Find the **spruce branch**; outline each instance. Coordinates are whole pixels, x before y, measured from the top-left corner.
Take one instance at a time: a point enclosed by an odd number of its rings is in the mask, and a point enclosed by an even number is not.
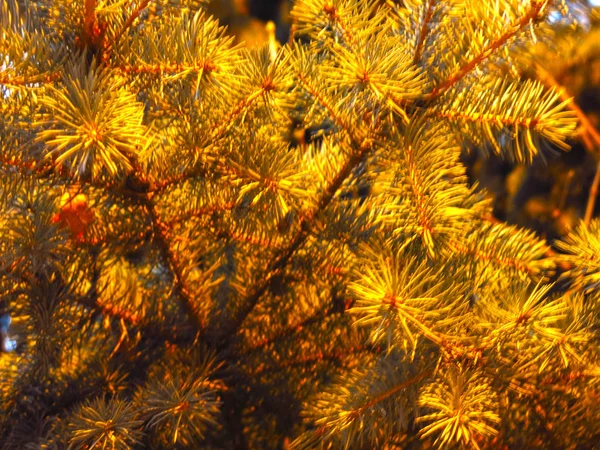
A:
[[[54,164],[65,166],[68,171],[79,178],[98,179],[106,175],[110,178],[117,178],[133,168],[128,159],[138,151],[140,145],[145,140],[145,128],[142,124],[143,111],[132,94],[127,91],[120,79],[110,78],[108,70],[92,67],[88,73],[84,60],[80,59],[70,67],[64,78],[64,88],[48,87],[47,94],[40,98],[40,102],[47,108],[48,113],[43,115],[35,125],[42,128],[35,139],[47,146],[46,157],[53,158]]]
[[[540,64],[536,64],[536,72],[539,79],[546,85],[557,90],[561,99],[565,102],[566,106],[574,112],[579,120],[583,129],[583,132],[589,136],[592,142],[588,144],[586,139],[584,142],[589,151],[599,157],[600,153],[600,133],[592,124],[587,116],[575,102],[569,94],[565,87],[561,85],[553,75],[543,68]],[[593,181],[590,189],[583,220],[586,225],[590,224],[593,215],[600,184],[600,162],[599,160]]]
[[[302,0],[295,3],[290,15],[296,26],[294,31],[295,35],[304,35],[317,40],[328,38],[332,40],[341,40],[353,46],[356,35],[367,22],[364,17],[376,17],[377,3],[364,0],[355,1],[341,0],[324,1],[316,0]]]
[[[369,139],[365,139],[359,146],[354,148],[354,154],[351,155],[331,183],[327,187],[320,199],[315,209],[307,212],[300,220],[299,227],[300,228],[288,246],[279,253],[268,265],[263,280],[251,289],[250,293],[244,301],[241,311],[233,320],[231,325],[227,330],[227,335],[235,335],[244,321],[254,308],[271,283],[273,277],[279,275],[295,253],[302,245],[306,240],[310,234],[313,222],[320,212],[324,210],[329,204],[345,179],[349,176],[353,168],[357,166],[364,158],[368,152],[372,149],[373,141]]]
[[[482,226],[482,232],[486,234],[486,238],[482,239],[482,235],[477,232],[470,236],[466,241],[460,240],[453,240],[451,245],[457,253],[466,254],[483,262],[491,261],[497,267],[515,271],[524,279],[547,277],[553,273],[555,266],[554,258],[547,258],[548,250],[547,244],[541,240],[532,232],[506,225],[492,223],[488,227]]]
[[[145,317],[132,313],[122,308],[106,302],[101,302],[99,298],[100,294],[98,287],[98,271],[95,270],[88,291],[83,295],[74,295],[74,300],[77,304],[81,305],[90,310],[93,316],[97,314],[115,321],[123,321],[128,324],[134,329],[140,330],[143,335],[155,339],[160,342],[170,342],[176,345],[181,343],[184,344],[192,340],[191,332],[187,332],[180,328],[167,329],[164,325],[153,320],[149,320]]]
[[[234,209],[236,205],[233,201],[226,201],[226,202],[200,207],[195,208],[177,217],[175,217],[170,221],[166,222],[165,224],[168,229],[172,229],[177,224],[182,222],[186,222],[195,217],[215,215],[226,211],[230,211]]]
[[[430,23],[433,17],[436,5],[439,0],[427,0],[425,6],[425,10],[422,18],[418,35],[417,43],[415,47],[413,59],[413,64],[416,65],[421,61],[423,47],[428,37],[430,30]]]
[[[596,199],[598,195],[600,184],[600,160],[597,165],[593,181],[590,189],[584,217],[584,222],[587,226],[590,224],[594,213]]]
[[[433,444],[437,446],[443,447],[459,442],[465,446],[472,446],[477,449],[481,448],[477,442],[477,437],[482,436],[489,439],[498,433],[497,427],[501,421],[498,412],[497,397],[490,384],[478,374],[455,369],[451,369],[441,380],[437,379],[426,385],[419,397],[419,405],[430,411],[435,411],[418,417],[417,422],[430,422],[420,430],[420,436],[425,437],[432,435],[437,437]]]
[[[239,61],[239,46],[232,46],[233,38],[226,35],[226,29],[211,17],[207,17],[204,11],[200,10],[192,14],[188,10],[172,23],[165,21],[150,24],[147,31],[139,35],[134,35],[130,42],[124,43],[125,50],[117,55],[114,65],[134,74],[139,70],[154,79],[160,84],[168,84],[182,80],[193,81],[193,96],[198,96],[202,89],[204,95],[210,91],[232,94],[241,86],[235,73],[235,64]],[[157,77],[163,72],[174,72],[165,78]],[[158,35],[160,39],[151,39]],[[119,56],[123,53],[128,57]]]
[[[348,375],[348,385],[352,387],[353,392],[346,389],[337,392],[333,390],[322,393],[307,413],[316,417],[314,428],[292,443],[291,448],[306,449],[313,448],[320,443],[337,442],[341,447],[346,449],[358,443],[374,445],[378,440],[377,434],[373,434],[370,439],[366,439],[361,430],[365,426],[373,427],[373,421],[378,422],[381,427],[387,426],[379,418],[387,416],[388,411],[394,411],[394,416],[401,419],[398,425],[394,424],[394,428],[388,436],[383,436],[384,441],[379,441],[379,445],[383,445],[386,439],[397,432],[408,427],[410,413],[406,404],[406,400],[410,395],[410,390],[427,378],[431,376],[433,371],[429,369],[425,369],[416,374],[409,372],[403,377],[392,377],[386,381],[369,378],[377,375],[371,372],[361,373],[356,371]],[[356,399],[353,394],[358,394]]]
[[[162,441],[169,445],[188,445],[202,439],[208,430],[218,425],[217,418],[221,403],[215,388],[220,384],[212,382],[204,377],[199,377],[195,370],[185,375],[174,373],[164,377],[166,379],[154,378],[146,385],[144,390],[138,392],[136,402],[143,411],[143,415],[145,419],[145,428],[150,429],[162,437]]]
[[[465,131],[472,136],[485,136],[498,154],[506,153],[518,162],[530,162],[537,153],[544,157],[556,147],[565,150],[569,149],[565,139],[573,136],[575,131],[574,115],[563,111],[570,99],[557,105],[559,94],[553,91],[545,92],[541,84],[533,82],[512,82],[497,80],[494,85],[476,92],[464,91],[456,94],[449,103],[443,105],[433,113],[439,117],[457,123],[460,130]],[[509,128],[513,132],[508,136],[504,132]],[[479,144],[484,140],[479,138],[473,140]]]
[[[140,430],[141,421],[136,418],[136,412],[132,404],[118,399],[108,400],[96,399],[78,407],[71,415],[71,420],[67,428],[73,437],[69,441],[69,449],[84,448],[110,448],[133,449],[136,444],[140,444],[142,434]]]
[[[44,73],[35,75],[21,76],[12,76],[7,73],[0,74],[0,84],[13,88],[17,88],[25,86],[29,86],[33,85],[35,87],[41,84],[51,85],[54,82],[62,78],[62,73],[58,72],[51,73]]]
[[[560,84],[552,74],[545,69],[539,64],[535,65],[536,73],[540,81],[549,88],[555,89],[565,106],[572,110],[580,121],[584,131],[587,134],[591,137],[595,144],[596,148],[593,152],[598,152],[600,148],[600,133],[592,124],[587,116],[574,101],[572,96],[568,92],[565,87]]]
[[[461,65],[457,71],[436,85],[429,94],[424,97],[429,101],[434,101],[460,81],[511,39],[519,33],[533,21],[538,19],[551,2],[550,0],[544,0],[538,1],[532,0],[530,6],[525,14],[507,27],[508,30],[494,40],[487,43],[480,52]]]
[[[227,329],[226,335],[235,335],[246,318],[251,312],[268,288],[273,277],[279,275],[281,271],[288,263],[291,258],[307,239],[310,233],[314,220],[330,203],[336,193],[355,167],[361,163],[374,146],[374,140],[367,138],[362,139],[354,130],[341,116],[335,113],[335,109],[325,97],[309,83],[303,73],[297,72],[297,76],[309,93],[315,97],[321,104],[329,110],[333,117],[349,136],[351,140],[352,152],[349,157],[325,189],[314,208],[301,215],[298,231],[288,246],[279,253],[267,266],[263,280],[253,287],[244,302],[241,310]],[[303,57],[303,50],[297,47],[301,58]]]
[[[0,10],[0,49],[7,79],[58,73],[61,78],[4,88],[0,128],[0,308],[14,314],[9,334],[28,344],[20,360],[15,353],[1,356],[0,373],[7,381],[0,392],[8,410],[0,419],[0,440],[13,446],[269,448],[293,442],[295,448],[376,448],[418,446],[544,446],[542,439],[567,448],[597,440],[598,353],[596,344],[598,306],[596,222],[564,239],[565,256],[553,255],[544,241],[521,229],[489,221],[490,205],[469,181],[459,159],[462,144],[507,143],[515,136],[523,161],[549,143],[562,147],[574,129],[573,113],[557,100],[558,90],[500,77],[497,64],[513,59],[524,34],[541,20],[551,1],[499,0],[495,2],[414,0],[398,2],[393,15],[379,0],[297,0],[293,14],[302,43],[294,41],[275,54],[267,48],[241,51],[216,20],[196,10],[197,0],[37,1],[26,4],[27,21]],[[562,276],[573,288],[564,296],[557,285],[530,285],[529,280],[548,280],[557,264],[571,270]]]
[[[169,266],[173,279],[173,284],[176,292],[181,301],[188,318],[196,331],[199,332],[203,330],[205,326],[204,318],[199,316],[197,305],[195,304],[192,293],[187,283],[180,260],[172,250],[170,242],[170,230],[161,218],[157,211],[156,207],[152,200],[151,196],[145,196],[141,200],[148,214],[153,225],[153,230],[155,234],[155,241],[161,253],[163,259]]]
[[[460,285],[450,286],[446,283],[438,283],[439,277],[437,272],[428,267],[425,262],[418,263],[414,258],[403,258],[401,254],[388,254],[376,255],[372,249],[364,249],[363,253],[366,261],[348,287],[356,301],[348,312],[358,317],[354,324],[361,326],[370,326],[370,340],[376,343],[385,342],[389,348],[393,346],[392,336],[401,336],[407,340],[411,348],[415,347],[420,334],[442,347],[450,346],[449,341],[454,339],[447,333],[461,321],[449,311],[453,310],[458,316],[461,309],[460,300],[455,300],[459,295]]]
[[[104,51],[103,59],[107,60],[114,48],[118,45],[121,38],[133,24],[150,2],[150,0],[140,0],[139,4],[133,9],[129,15],[126,20],[112,38],[110,43]]]
[[[564,238],[555,242],[556,248],[566,254],[557,258],[571,265],[572,269],[564,273],[563,277],[573,278],[574,286],[585,290],[595,290],[600,282],[600,246],[600,220],[596,219],[591,221],[589,225],[581,223],[568,235]]]

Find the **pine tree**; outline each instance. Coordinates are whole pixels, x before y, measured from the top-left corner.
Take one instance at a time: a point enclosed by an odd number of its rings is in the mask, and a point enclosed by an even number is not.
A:
[[[518,163],[566,151],[578,121],[558,90],[524,78],[514,67],[535,41],[553,44],[549,15],[585,11],[583,4],[538,0],[414,0],[379,2],[364,0],[297,0],[292,11],[293,37],[279,49],[233,47],[233,40],[196,0],[2,0],[0,19],[1,84],[0,195],[1,388],[0,442],[5,449],[264,448],[593,448],[600,439],[598,326],[600,222],[582,223],[553,250],[534,233],[492,220],[490,202],[468,180],[459,159],[462,146],[474,144]]]

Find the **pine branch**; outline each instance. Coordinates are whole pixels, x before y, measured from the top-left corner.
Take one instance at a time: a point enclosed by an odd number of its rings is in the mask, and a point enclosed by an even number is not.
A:
[[[352,171],[365,157],[372,148],[373,143],[371,140],[365,139],[358,148],[354,148],[355,152],[350,157],[334,179],[325,190],[318,203],[315,209],[302,216],[299,225],[300,230],[296,234],[289,245],[274,259],[268,264],[263,280],[251,289],[251,292],[243,302],[243,307],[241,311],[233,320],[231,325],[226,328],[225,336],[234,336],[237,332],[244,321],[253,310],[263,294],[266,292],[274,277],[280,274],[283,269],[288,263],[297,250],[299,249],[309,236],[315,219],[321,211],[327,207],[342,184]],[[229,346],[233,342],[229,342],[224,345]]]
[[[53,72],[28,76],[12,76],[6,72],[1,74],[0,75],[0,84],[10,87],[16,87],[14,88],[33,85],[36,87],[41,84],[45,84],[49,85],[61,79],[63,74],[59,72]]]
[[[173,284],[176,292],[192,325],[197,332],[204,330],[205,326],[204,318],[200,317],[192,295],[187,283],[179,260],[172,250],[169,238],[170,230],[160,217],[149,193],[145,197],[141,197],[141,201],[148,213],[153,225],[155,236],[155,241],[161,253],[163,259],[168,265],[173,277]]]
[[[420,29],[418,33],[418,38],[417,43],[415,49],[413,60],[413,64],[416,65],[421,61],[422,51],[430,30],[430,22],[433,18],[434,10],[438,0],[427,0],[425,12],[424,16],[422,20]]]
[[[229,327],[226,327],[225,336],[232,336],[236,334],[242,324],[255,307],[261,297],[267,290],[273,278],[280,274],[295,253],[299,249],[309,236],[315,219],[330,203],[336,193],[355,167],[361,163],[373,147],[373,140],[367,138],[362,139],[346,121],[338,114],[328,100],[316,89],[311,84],[302,73],[296,72],[297,77],[309,93],[315,97],[330,113],[333,118],[344,130],[350,137],[353,152],[323,192],[315,208],[300,215],[299,229],[289,245],[274,259],[268,264],[262,281],[253,287],[247,297],[242,304],[244,305]],[[229,343],[224,346],[232,345]]]
[[[458,70],[436,86],[433,89],[425,98],[429,101],[434,101],[459,82],[467,75],[477,67],[497,50],[520,32],[534,20],[538,18],[546,7],[550,4],[550,0],[542,0],[538,2],[534,0],[526,14],[515,22],[507,27],[508,31],[486,45],[479,54],[476,55],[462,65]]]
[[[596,199],[598,195],[600,183],[600,161],[599,161],[596,168],[595,174],[589,193],[588,200],[586,204],[586,208],[584,217],[583,221],[588,227],[591,222],[594,212]]]
[[[258,377],[259,376],[263,377],[267,374],[286,372],[292,369],[303,369],[307,370],[315,365],[323,363],[329,363],[338,365],[357,355],[368,353],[380,354],[382,352],[370,346],[360,346],[358,347],[352,347],[341,351],[327,352],[317,352],[313,354],[296,359],[291,358],[281,362],[270,365],[266,364],[257,370],[252,372],[252,376]]]
[[[112,38],[111,42],[104,51],[103,59],[108,60],[114,48],[118,45],[121,38],[133,24],[150,2],[150,0],[141,0],[137,6],[129,15],[126,20],[121,27]]]
[[[373,392],[361,396],[358,402],[352,400],[350,391],[345,390],[340,393],[332,392],[322,399],[317,401],[313,409],[326,409],[327,416],[320,418],[314,426],[290,445],[292,449],[313,449],[321,443],[335,443],[347,449],[350,444],[357,445],[365,444],[360,432],[366,421],[366,415],[370,413],[377,419],[381,419],[381,415],[385,416],[385,411],[390,408],[385,406],[378,408],[378,406],[413,387],[432,375],[433,371],[426,368],[410,378],[403,377],[397,382],[389,386],[389,382],[374,386]],[[356,388],[365,389],[361,384],[367,382],[373,382],[373,379],[355,379],[356,375],[351,378]],[[399,397],[396,402],[398,410],[394,412],[407,416],[408,412],[402,409],[404,403]],[[367,445],[377,442],[377,436],[373,436],[366,444]],[[406,428],[408,420],[404,416],[401,420]],[[386,426],[379,421],[382,427]]]
[[[83,40],[89,45],[97,45],[97,32],[99,28],[97,23],[96,8],[96,0],[85,0],[84,6],[83,31]]]
[[[255,343],[248,348],[244,349],[244,356],[251,356],[258,351],[262,350],[272,344],[281,342],[290,338],[292,338],[298,333],[315,324],[319,324],[323,320],[335,314],[341,314],[331,310],[323,311],[308,317],[297,323],[289,326],[273,336]]]
[[[593,142],[592,146],[584,140],[589,151],[598,157],[600,154],[600,133],[592,124],[587,116],[575,102],[564,86],[560,85],[558,81],[553,77],[551,73],[544,69],[540,64],[536,64],[536,72],[540,80],[549,87],[556,89],[568,108],[574,112],[579,120],[583,128],[583,132],[588,135]],[[590,224],[594,211],[596,198],[598,194],[600,182],[600,163],[599,161],[589,193],[583,221],[586,225]]]
[[[600,133],[592,124],[587,116],[575,102],[564,86],[560,85],[557,80],[553,77],[551,73],[546,70],[540,65],[536,63],[536,72],[540,81],[550,88],[554,88],[566,106],[574,112],[581,123],[585,133],[589,134],[596,146],[595,152],[600,151]]]

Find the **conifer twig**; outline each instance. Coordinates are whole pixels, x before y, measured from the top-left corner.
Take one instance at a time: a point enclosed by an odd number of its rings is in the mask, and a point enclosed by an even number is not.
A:
[[[291,258],[306,240],[310,234],[314,220],[320,211],[322,211],[331,201],[334,195],[355,166],[359,163],[371,148],[371,141],[367,140],[359,148],[357,153],[350,158],[340,171],[334,180],[325,191],[316,209],[310,212],[305,216],[300,219],[300,229],[286,249],[281,252],[269,265],[264,278],[252,291],[245,301],[245,305],[237,317],[235,317],[230,328],[226,330],[225,336],[233,336],[254,308],[262,296],[267,290],[270,285],[273,278],[281,273],[282,269],[286,266]],[[226,347],[231,343],[225,343]]]
[[[293,336],[310,326],[317,323],[334,314],[337,313],[330,310],[325,312],[320,312],[307,318],[296,324],[291,325],[280,332],[269,338],[265,338],[249,348],[244,350],[244,356],[251,354],[258,350],[261,350],[269,345],[286,339],[291,336]]]
[[[419,31],[418,39],[413,60],[413,64],[417,65],[421,58],[422,54],[423,46],[426,40],[427,36],[429,32],[429,25],[431,20],[433,16],[434,6],[438,0],[428,0],[427,3],[425,15]]]
[[[487,214],[479,218],[486,222],[488,222],[495,225],[503,223],[499,220],[493,216]],[[562,270],[566,272],[572,269],[572,265],[564,261],[555,261],[556,265]],[[547,247],[543,255],[549,258],[556,258],[557,254],[551,247]],[[514,232],[510,233],[514,235]]]
[[[596,148],[600,148],[600,133],[592,124],[587,116],[575,102],[565,87],[560,84],[553,76],[553,75],[540,65],[536,63],[536,74],[541,82],[548,87],[556,89],[561,99],[566,102],[566,106],[574,112],[581,123],[585,133],[589,135],[594,142]]]
[[[371,399],[361,405],[350,411],[348,413],[349,418],[356,419],[367,410],[374,407],[378,404],[392,396],[430,376],[434,373],[432,370],[424,370],[415,376],[398,384],[390,389]],[[329,429],[329,425],[323,425],[314,432],[318,435],[322,435]]]
[[[0,75],[0,84],[3,85],[17,87],[25,86],[33,84],[51,83],[58,80],[62,77],[62,72],[50,72],[44,74],[32,75],[31,77],[23,76],[16,76],[12,77],[5,73]]]
[[[277,372],[296,367],[309,366],[324,362],[339,363],[351,355],[374,352],[372,348],[368,346],[351,347],[344,351],[336,351],[327,353],[317,352],[307,357],[282,361],[280,364],[272,365],[271,366],[263,365],[255,372],[252,372],[254,376]],[[380,351],[375,352],[380,354]]]
[[[532,0],[531,7],[526,14],[514,23],[508,26],[508,30],[495,40],[487,44],[482,51],[460,67],[457,71],[444,81],[437,85],[430,94],[426,96],[427,100],[432,101],[436,99],[445,92],[456,84],[461,80],[494,52],[507,42],[530,23],[533,19],[537,18],[541,11],[549,4],[549,0],[542,0],[538,2]]]
[[[133,315],[125,310],[113,308],[109,305],[104,305],[99,302],[96,286],[92,285],[88,291],[84,296],[78,296],[74,298],[75,302],[100,314],[116,320],[123,320],[128,323],[137,328],[147,336],[158,338],[162,341],[167,341],[175,344],[180,343],[186,343],[192,340],[192,336],[182,332],[182,329],[172,330],[167,330],[155,323],[142,320],[141,322],[138,316]]]
[[[503,267],[513,268],[519,271],[524,272],[531,276],[537,272],[534,269],[524,262],[514,259],[505,257],[499,257],[499,256],[489,252],[476,249],[469,248],[465,245],[456,241],[452,243],[454,250],[463,254],[469,255],[479,260],[486,261],[490,260]]]
[[[352,44],[354,43],[354,38],[350,32],[348,27],[344,22],[341,15],[338,12],[336,6],[329,2],[325,2],[323,8],[324,12],[328,15],[331,20],[338,24],[338,25],[342,31],[343,35],[347,38],[349,43]]]
[[[84,27],[84,39],[87,44],[94,44],[95,28],[97,27],[96,18],[96,0],[85,0],[84,7],[84,21],[83,19]]]
[[[600,133],[593,125],[587,116],[575,102],[565,87],[558,82],[550,72],[543,68],[540,64],[536,64],[536,73],[541,82],[547,86],[556,89],[561,99],[566,102],[566,106],[574,112],[579,120],[583,129],[584,133],[588,135],[592,142],[584,138],[583,142],[587,149],[598,158],[600,158]],[[596,169],[595,176],[590,189],[584,217],[584,223],[588,226],[592,218],[600,183],[600,160]]]
[[[337,175],[325,190],[316,208],[305,215],[301,217],[299,230],[294,237],[289,245],[267,266],[266,275],[259,284],[255,286],[245,301],[245,304],[240,313],[234,319],[231,326],[227,328],[225,336],[232,336],[236,334],[238,329],[254,308],[262,296],[267,290],[271,283],[272,278],[280,274],[291,258],[306,240],[310,234],[314,220],[322,210],[324,210],[329,204],[345,179],[349,176],[353,168],[362,161],[365,156],[372,148],[372,140],[366,138],[354,154],[350,157],[340,170]],[[228,346],[232,343],[227,342],[223,345]]]
[[[166,224],[168,228],[172,228],[176,224],[186,222],[195,217],[199,217],[208,215],[213,214],[217,212],[230,211],[235,207],[235,203],[231,201],[228,201],[194,209],[173,219]]]
[[[108,46],[105,51],[105,57],[111,54],[110,53],[118,43],[118,42],[123,35],[132,25],[146,7],[151,0],[141,0],[137,8],[133,10],[131,14],[113,38],[111,43]]]
[[[252,311],[262,296],[267,290],[273,278],[280,274],[291,258],[306,240],[310,234],[315,218],[327,207],[346,178],[351,174],[353,169],[362,161],[373,146],[373,139],[361,139],[351,126],[337,113],[335,108],[326,100],[318,89],[314,88],[302,73],[297,73],[299,80],[309,93],[315,97],[328,111],[335,122],[349,135],[354,151],[324,191],[317,205],[313,210],[301,215],[299,230],[288,246],[275,257],[267,267],[266,274],[263,278],[250,292],[241,310],[233,320],[230,327],[225,327],[224,336],[233,336],[237,334],[238,329]],[[219,347],[227,347],[231,345],[232,341],[222,343]]]
[[[600,160],[597,165],[595,175],[592,184],[590,188],[588,200],[586,205],[586,209],[584,219],[585,226],[589,226],[594,212],[596,199],[598,194],[600,182]]]
[[[150,197],[142,197],[142,201],[146,209],[149,214],[154,227],[156,241],[160,252],[163,259],[169,266],[173,279],[174,288],[181,300],[190,321],[194,327],[198,332],[204,329],[204,321],[198,316],[197,309],[192,301],[192,296],[189,288],[186,283],[184,275],[179,262],[170,245],[168,236],[169,228],[162,220],[157,213],[156,208]]]

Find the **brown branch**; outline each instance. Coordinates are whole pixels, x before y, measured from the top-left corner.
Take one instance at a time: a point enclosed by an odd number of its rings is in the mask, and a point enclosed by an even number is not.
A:
[[[272,278],[280,274],[283,269],[289,262],[292,257],[306,240],[310,234],[316,218],[329,204],[345,179],[349,176],[352,170],[361,162],[372,147],[372,140],[366,138],[359,147],[355,149],[355,153],[349,158],[333,180],[327,187],[324,192],[315,209],[302,216],[300,220],[300,228],[286,249],[285,249],[268,264],[266,271],[266,275],[251,291],[251,293],[245,301],[245,305],[233,320],[231,326],[226,328],[225,336],[230,336],[236,333],[239,328],[252,311],[262,296],[270,286]],[[232,341],[224,342],[224,346],[230,346]]]
[[[488,222],[495,225],[503,223],[492,215],[485,215],[480,217],[481,220]],[[566,262],[562,261],[554,261],[560,269],[566,272],[572,269],[572,265]],[[551,247],[547,247],[543,255],[548,258],[555,258],[558,254]],[[516,231],[511,231],[511,234],[516,234]]]
[[[565,87],[556,80],[551,73],[544,69],[540,64],[536,64],[536,73],[541,82],[549,88],[554,88],[558,92],[560,99],[567,103],[565,105],[575,113],[581,124],[584,135],[583,143],[590,153],[595,154],[597,158],[600,157],[600,134],[591,122],[587,116],[575,102]],[[600,162],[599,160],[594,179],[590,189],[584,217],[584,222],[586,226],[590,224],[594,211],[596,198],[598,193],[600,182]]]
[[[298,359],[287,359],[278,364],[270,366],[266,365],[261,365],[258,370],[252,373],[253,376],[261,375],[268,373],[278,372],[287,369],[291,369],[296,367],[309,366],[324,362],[340,362],[352,355],[362,353],[371,353],[374,351],[372,347],[368,346],[361,346],[347,349],[344,351],[337,351],[329,353],[318,352],[307,357],[303,357]]]
[[[373,139],[361,139],[351,126],[341,117],[323,96],[319,90],[313,87],[302,73],[297,73],[298,78],[307,91],[317,99],[329,112],[332,118],[344,129],[351,139],[351,145],[354,151],[324,191],[316,207],[312,210],[300,215],[299,229],[288,246],[281,251],[267,266],[263,279],[252,288],[239,313],[233,318],[229,327],[225,327],[223,336],[232,337],[236,334],[240,327],[255,307],[262,296],[266,292],[275,276],[279,275],[295,253],[303,244],[311,233],[315,220],[322,211],[328,206],[346,178],[350,175],[352,171],[366,156],[373,147]],[[233,344],[233,339],[225,339],[219,348],[227,348]]]
[[[446,119],[460,119],[465,121],[472,122],[496,124],[500,123],[507,126],[519,126],[530,129],[534,129],[538,124],[543,123],[540,119],[532,118],[526,118],[515,116],[473,112],[471,113],[462,113],[451,111],[441,112],[437,111],[432,114],[436,117]]]
[[[355,420],[357,418],[367,410],[374,407],[379,403],[398,393],[412,385],[434,374],[432,370],[425,370],[415,376],[414,377],[400,383],[366,402],[362,405],[349,412],[348,416],[351,420]],[[329,429],[329,425],[324,425],[313,432],[317,435],[323,435]]]
[[[321,312],[318,314],[313,315],[285,329],[271,337],[263,339],[251,347],[243,350],[242,356],[246,356],[264,348],[275,342],[279,342],[286,339],[291,336],[293,336],[310,326],[317,323],[331,315],[336,314],[330,310],[325,313]]]
[[[486,45],[482,51],[460,67],[457,71],[448,78],[433,89],[426,99],[430,101],[437,99],[442,94],[455,85],[493,53],[524,28],[534,19],[536,19],[540,13],[548,4],[550,0],[542,0],[538,2],[536,1],[531,1],[531,9],[522,17],[514,23],[508,26],[508,30],[498,38]]]
[[[433,371],[427,370],[418,374],[414,377],[408,380],[403,382],[383,393],[373,398],[358,408],[351,412],[351,416],[356,417],[363,413],[374,406],[392,396],[411,385],[416,383],[427,377],[432,375]]]
[[[241,242],[248,243],[265,248],[277,249],[280,250],[284,247],[280,244],[273,242],[273,240],[267,238],[267,239],[233,231],[227,231],[223,233],[228,237],[236,241]]]
[[[19,87],[34,84],[52,83],[58,80],[62,77],[62,72],[50,72],[50,73],[34,75],[30,77],[26,76],[11,76],[6,73],[0,74],[0,84],[8,86]]]
[[[600,51],[597,49],[592,49],[590,53],[581,57],[571,58],[565,65],[561,67],[559,72],[555,76],[556,79],[561,82],[566,78],[567,78],[571,71],[579,66],[591,67],[596,60],[600,58]]]
[[[513,268],[521,272],[526,273],[531,276],[535,275],[536,271],[526,263],[513,258],[501,257],[492,252],[478,250],[474,248],[470,248],[458,242],[453,242],[452,245],[457,252],[472,256],[478,260],[487,261],[491,261],[503,267]]]
[[[298,71],[296,74],[303,87],[323,106],[325,107],[332,118],[339,126],[347,132],[353,142],[360,142],[359,138],[354,134],[353,129],[350,124],[346,122],[336,109],[330,102],[325,99],[320,90],[311,84],[307,77]]]
[[[94,44],[97,25],[96,8],[96,0],[85,0],[84,7],[84,18],[83,25],[84,23],[83,32],[84,42],[89,45]]]
[[[574,101],[572,97],[564,86],[560,85],[557,80],[553,77],[551,73],[546,70],[540,65],[536,63],[536,73],[538,78],[546,87],[555,89],[559,95],[560,99],[566,102],[566,106],[574,112],[581,123],[584,131],[593,141],[596,147],[595,152],[597,152],[600,147],[600,134],[596,128],[592,124],[588,117]]]
[[[429,32],[429,25],[433,15],[434,6],[437,0],[428,0],[425,15],[419,31],[418,41],[415,50],[415,54],[413,60],[413,64],[417,64],[421,59],[423,46],[425,42],[427,36]]]
[[[171,229],[174,225],[184,222],[186,222],[193,218],[198,217],[210,215],[218,212],[229,211],[235,207],[235,203],[231,201],[218,204],[208,205],[204,207],[196,208],[169,221],[165,224]]]
[[[413,194],[417,209],[417,216],[422,230],[418,233],[424,245],[427,249],[428,254],[433,256],[434,252],[433,245],[433,227],[430,216],[430,210],[427,206],[427,197],[422,187],[420,170],[416,165],[412,145],[409,145],[405,150],[409,175],[410,186]]]
[[[184,307],[197,333],[203,326],[202,321],[197,317],[188,287],[185,283],[181,269],[175,256],[170,249],[167,236],[168,228],[161,221],[158,216],[150,194],[144,194],[134,193],[137,201],[141,200],[151,217],[155,233],[155,239],[164,260],[169,265],[173,275],[175,290],[183,301]],[[98,301],[97,284],[93,283],[88,293],[84,296],[76,297],[75,301],[84,306],[91,308],[99,313],[116,319],[120,319],[152,334],[174,343],[181,342],[191,342],[192,333],[188,330],[166,332],[160,327],[154,324],[145,322],[143,317],[120,307],[108,304],[103,304]],[[0,154],[0,161],[10,165],[24,172],[47,176],[51,167],[42,165],[37,166],[35,162],[21,161],[13,157],[9,159]],[[101,245],[107,239],[93,239],[88,241],[81,242],[77,245],[86,244],[93,246]],[[94,186],[109,190],[115,186],[101,184],[94,184]],[[122,235],[118,238],[131,238],[131,235]],[[118,192],[128,195],[127,191],[119,189]],[[138,237],[143,239],[146,233],[142,233]],[[138,166],[137,173],[142,174],[141,170]],[[140,176],[142,185],[144,181],[143,176]],[[14,270],[14,265],[8,269]]]
[[[598,193],[598,189],[600,184],[600,162],[599,160],[596,170],[593,182],[590,188],[588,200],[586,205],[586,209],[584,219],[584,223],[587,227],[590,224],[593,214],[595,208],[595,204]]]
[[[194,150],[197,154],[203,152],[215,147],[215,143],[224,136],[227,131],[234,125],[233,121],[242,114],[258,99],[264,94],[275,88],[272,85],[266,84],[259,89],[237,103],[233,107],[227,115],[215,125],[211,127],[214,130],[211,136],[205,141],[210,143],[204,147],[195,147]],[[148,193],[157,193],[175,184],[183,182],[191,177],[195,176],[203,172],[202,168],[194,167],[189,170],[184,170],[183,172],[172,177],[155,182],[149,190]]]
[[[210,142],[214,143],[222,137],[233,125],[233,121],[245,111],[259,98],[268,91],[272,90],[272,86],[267,85],[261,87],[261,88],[239,102],[232,109],[219,123],[215,125],[214,130],[211,136]]]
[[[208,60],[193,64],[186,64],[175,62],[168,62],[156,64],[130,65],[122,64],[114,67],[115,70],[127,75],[152,74],[175,74],[192,71],[205,73],[218,72],[220,69],[209,60]]]
[[[204,320],[198,314],[197,308],[192,299],[192,295],[186,282],[180,262],[175,254],[172,250],[169,240],[169,228],[161,219],[157,211],[151,195],[142,197],[142,201],[149,215],[153,225],[155,234],[155,241],[158,247],[163,260],[168,264],[172,275],[174,288],[191,323],[196,331],[201,331],[205,327]]]
[[[104,59],[107,59],[111,52],[118,43],[118,42],[123,35],[132,25],[142,12],[147,6],[150,0],[141,0],[137,8],[133,10],[132,14],[126,20],[123,25],[117,33],[113,36],[112,41],[106,49],[104,53]]]

